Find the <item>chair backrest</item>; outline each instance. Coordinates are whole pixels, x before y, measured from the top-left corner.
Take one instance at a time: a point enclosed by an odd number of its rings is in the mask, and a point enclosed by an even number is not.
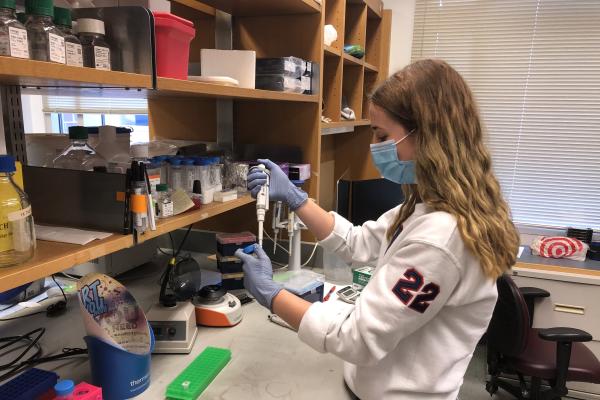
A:
[[[489,347],[502,354],[508,356],[515,356],[520,354],[526,348],[529,328],[529,313],[524,299],[514,281],[508,275],[504,275],[497,280],[498,298],[487,332],[487,342]]]

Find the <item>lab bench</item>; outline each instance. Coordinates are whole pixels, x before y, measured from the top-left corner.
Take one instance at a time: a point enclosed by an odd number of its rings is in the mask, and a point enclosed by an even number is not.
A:
[[[537,328],[543,328],[561,326],[571,327],[585,330],[593,336],[593,341],[584,344],[600,359],[600,261],[586,260],[582,262],[564,259],[558,259],[546,258],[532,255],[530,248],[525,248],[513,269],[513,279],[518,286],[531,286],[540,288],[550,292],[550,297],[539,300],[535,306],[533,326]],[[582,399],[600,399],[600,385],[585,383],[571,383],[567,385],[570,390],[569,396]]]
[[[231,328],[216,328],[200,327],[192,352],[188,354],[158,354],[152,356],[150,388],[134,399],[147,400],[163,399],[167,385],[207,346],[227,348],[232,351],[232,359],[198,399],[224,399],[229,400],[244,399],[263,400],[280,399],[311,400],[315,398],[348,399],[342,376],[343,362],[331,354],[320,354],[301,342],[295,332],[270,322],[267,317],[270,312],[254,301],[242,306],[244,315],[241,324]],[[86,347],[83,339],[85,332],[76,297],[70,296],[67,313],[55,318],[49,318],[42,314],[6,322],[0,322],[0,337],[23,334],[38,327],[47,328],[41,342],[45,355],[61,352],[64,347]],[[157,300],[159,289],[158,283],[163,266],[150,263],[129,272],[118,278],[132,293],[145,311]],[[80,357],[53,363],[42,364],[38,368],[55,371],[61,378],[91,382],[91,371],[86,357]],[[4,363],[6,356],[0,356],[0,363]]]

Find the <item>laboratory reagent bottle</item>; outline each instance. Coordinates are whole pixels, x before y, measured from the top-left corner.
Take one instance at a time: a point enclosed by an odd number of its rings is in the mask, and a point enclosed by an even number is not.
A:
[[[9,155],[0,155],[0,267],[6,267],[22,263],[30,259],[34,255],[36,244],[33,218],[30,203],[28,198],[24,191],[15,183],[13,176],[16,170],[15,159]]]
[[[26,0],[26,12],[28,16],[26,26],[29,42],[29,52],[32,59],[40,61],[48,61],[65,64],[66,60],[65,55],[65,42],[63,33],[53,24],[54,11],[53,0]]]
[[[95,170],[98,171],[106,171],[106,160],[92,147],[87,143],[88,135],[87,128],[80,126],[69,127],[69,134],[70,144],[58,157],[54,159],[53,164],[54,168],[71,169],[89,171]]]
[[[110,47],[105,40],[105,25],[102,20],[87,18],[82,18],[77,20],[77,28],[83,49],[84,66],[101,70],[111,70],[111,54]]]
[[[0,55],[20,58],[29,59],[29,47],[27,33],[25,26],[17,19],[16,12],[16,5],[15,0],[0,0]]]
[[[78,38],[73,34],[72,23],[71,10],[66,8],[56,7],[54,9],[54,22],[64,35],[65,45],[65,60],[67,65],[79,67],[83,67],[83,52],[81,43]]]

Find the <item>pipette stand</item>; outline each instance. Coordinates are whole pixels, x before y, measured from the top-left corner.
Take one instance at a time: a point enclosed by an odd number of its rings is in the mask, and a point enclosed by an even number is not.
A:
[[[288,211],[286,214],[288,218],[286,219],[281,219],[281,216],[285,208],[281,202],[277,202],[273,215],[273,228],[275,232],[275,252],[276,250],[276,243],[279,230],[285,230],[288,232],[289,244],[289,256],[288,271],[301,271],[301,237],[302,231],[307,229],[303,222],[298,218],[294,212]]]

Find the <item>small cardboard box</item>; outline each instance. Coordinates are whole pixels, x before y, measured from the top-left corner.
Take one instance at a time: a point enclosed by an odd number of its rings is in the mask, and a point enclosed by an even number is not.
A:
[[[361,267],[353,270],[353,283],[357,288],[361,289],[365,287],[371,278],[374,269],[373,267],[365,266],[366,267]]]

